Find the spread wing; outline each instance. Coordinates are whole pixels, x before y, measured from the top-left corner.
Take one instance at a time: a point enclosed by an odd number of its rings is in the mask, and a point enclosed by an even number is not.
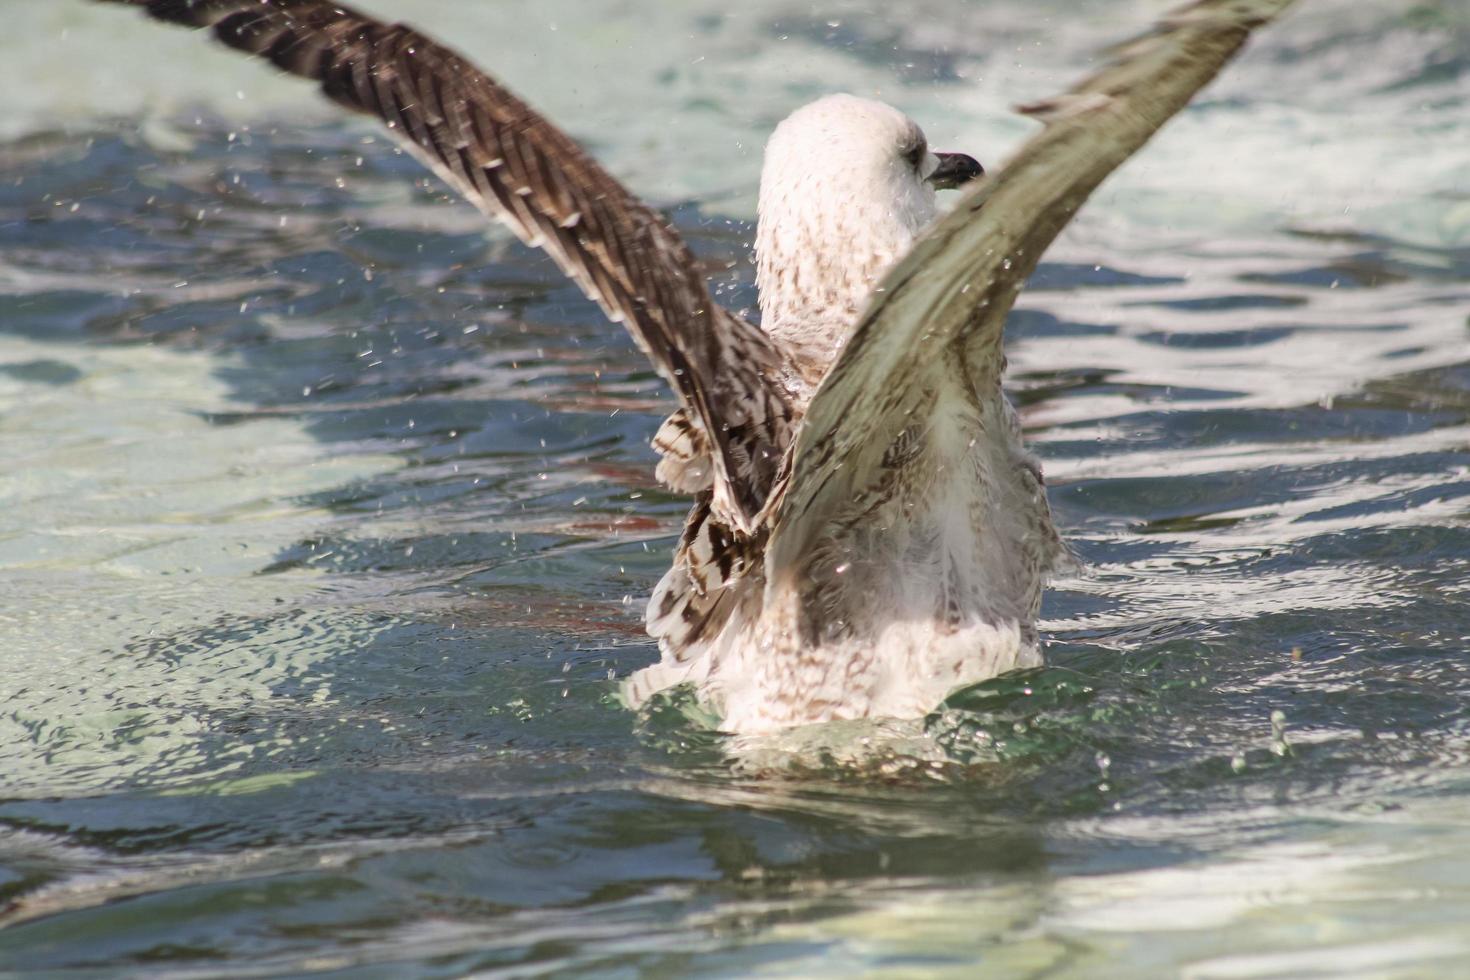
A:
[[[769,546],[767,568],[773,577],[802,574],[805,556],[820,553],[819,543],[832,532],[832,524],[864,489],[879,480],[886,452],[931,411],[937,373],[959,367],[983,397],[1000,400],[1003,325],[1018,293],[1044,251],[1100,182],[1139,148],[1230,60],[1254,30],[1280,14],[1294,0],[1197,0],[1163,19],[1153,32],[1114,49],[1115,61],[1065,94],[1019,109],[1046,124],[1000,171],[986,178],[940,221],[885,278],[848,345],[814,397],[797,438],[782,494],[771,498],[778,519]]]
[[[103,0],[141,8],[158,20],[209,29],[226,45],[268,59],[285,71],[320,82],[325,95],[349,109],[378,116],[405,148],[484,213],[503,222],[528,245],[542,248],[613,320],[624,324],[675,392],[696,430],[697,452],[712,450],[714,504],[720,515],[740,530],[752,530],[789,441],[791,411],[784,390],[774,384],[782,357],[759,329],[715,305],[686,245],[668,224],[631,194],[567,136],[459,54],[408,27],[383,23],[332,0]]]

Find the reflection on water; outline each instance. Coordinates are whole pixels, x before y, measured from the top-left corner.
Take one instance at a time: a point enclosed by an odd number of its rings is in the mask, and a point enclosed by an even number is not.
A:
[[[0,904],[0,971],[74,970],[75,975],[459,975],[500,970],[877,975],[1424,975],[1463,964],[1470,903],[1467,557],[1470,553],[1470,174],[1456,142],[1467,99],[1464,17],[1449,5],[1358,5],[1310,2],[1106,189],[1037,274],[1010,329],[1011,385],[1078,564],[1046,597],[1049,665],[958,692],[924,721],[793,735],[778,773],[702,728],[677,697],[636,718],[611,703],[611,680],[652,660],[639,605],[665,564],[686,504],[654,485],[648,439],[668,401],[633,345],[548,267],[444,195],[369,131],[333,121],[287,126],[298,90],[112,11],[58,2],[17,12],[17,35],[59,38],[53,49],[0,39],[0,80],[14,97],[0,156]],[[900,101],[945,145],[994,157],[1026,130],[1003,107],[1065,82],[1098,44],[1144,19],[1152,4],[918,4],[911,20],[871,4],[839,4],[829,17],[772,0],[728,10],[520,3],[485,9],[419,0],[367,5],[439,30],[512,79],[669,210],[732,306],[752,306],[748,216],[759,143],[773,119],[816,91],[847,87]],[[829,764],[857,744],[868,753],[861,770]],[[144,66],[128,50],[180,52]]]

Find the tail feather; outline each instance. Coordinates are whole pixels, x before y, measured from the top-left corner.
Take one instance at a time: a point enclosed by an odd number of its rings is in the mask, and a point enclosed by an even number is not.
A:
[[[660,427],[652,441],[652,446],[663,456],[655,470],[657,479],[675,491],[694,494],[710,489],[713,484],[713,467],[711,458],[703,436],[681,408],[671,414]]]
[[[624,695],[634,707],[657,691],[687,681],[701,682],[708,674],[717,655],[717,646],[736,609],[749,597],[758,594],[762,584],[759,544],[726,526],[712,511],[712,490],[701,491],[688,518],[671,567],[653,590],[645,615],[646,631],[659,642],[661,662],[636,673],[624,687]]]

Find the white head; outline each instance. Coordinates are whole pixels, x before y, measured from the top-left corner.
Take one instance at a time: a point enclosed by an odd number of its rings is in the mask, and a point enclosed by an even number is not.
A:
[[[886,104],[845,94],[826,96],[795,111],[777,126],[767,143],[760,185],[756,249],[763,328],[820,363],[823,370],[844,343],[874,286],[935,216],[935,188],[954,187],[982,172],[970,156],[930,152],[922,130],[903,113]]]

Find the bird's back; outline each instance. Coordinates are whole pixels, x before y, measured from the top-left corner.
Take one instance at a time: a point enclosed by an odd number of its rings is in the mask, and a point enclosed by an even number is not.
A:
[[[1034,623],[1045,576],[1064,551],[1051,521],[1039,467],[1021,445],[1017,419],[992,372],[971,373],[961,357],[951,357],[912,424],[889,446],[840,514],[829,515],[827,530],[797,576],[769,567],[765,545],[783,517],[751,538],[722,527],[703,499],[692,509],[672,567],[654,592],[646,620],[663,653],[661,662],[634,675],[624,689],[634,703],[673,683],[694,682],[731,732],[758,733],[806,723],[868,717],[922,715],[954,688],[1041,661]]]

